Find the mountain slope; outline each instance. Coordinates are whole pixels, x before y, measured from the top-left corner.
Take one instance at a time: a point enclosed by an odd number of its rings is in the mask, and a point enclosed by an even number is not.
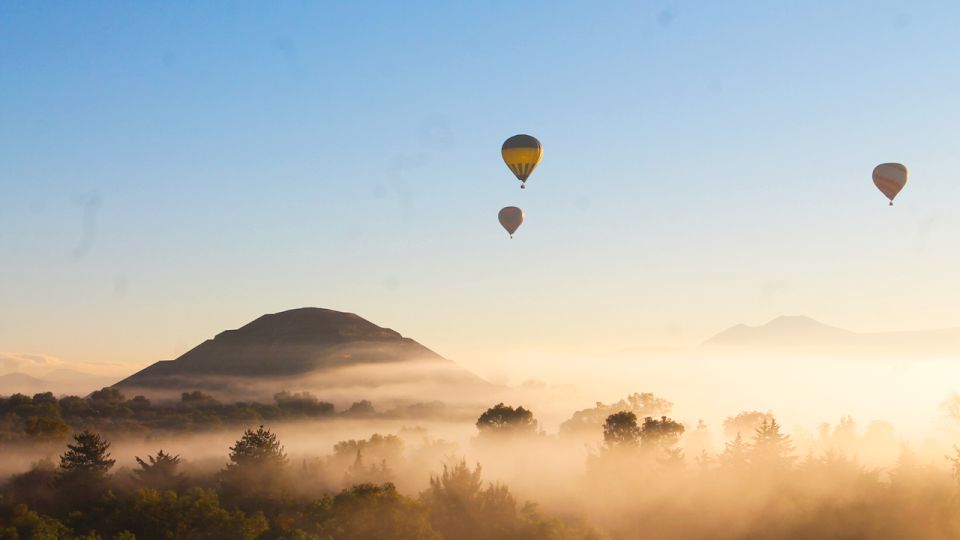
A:
[[[738,351],[816,353],[831,354],[871,355],[911,357],[916,356],[941,356],[960,355],[960,329],[947,329],[905,332],[891,332],[859,333],[826,325],[808,317],[798,316],[782,316],[760,326],[737,325],[717,334],[703,343],[703,347],[733,349]]]
[[[745,345],[754,346],[766,344],[770,345],[805,344],[812,340],[842,340],[854,337],[855,333],[842,329],[826,325],[808,317],[800,316],[781,316],[761,326],[755,327],[742,324],[730,328],[714,336],[706,341],[705,345],[740,346]]]
[[[456,386],[481,387],[488,383],[416,342],[390,329],[380,327],[354,314],[318,308],[301,308],[263,316],[238,329],[225,331],[206,341],[174,360],[158,362],[116,384],[119,389],[142,392],[164,389],[182,391],[201,389],[228,394],[237,392],[246,399],[254,387],[263,390],[258,392],[303,389],[328,389],[347,386],[373,388],[390,385],[432,382]]]
[[[74,395],[84,395],[109,385],[113,382],[112,378],[88,374],[77,371],[63,369],[53,371],[39,377],[17,372],[0,375],[0,395],[10,395],[16,393],[31,395],[36,393],[51,392],[55,395],[69,394]]]
[[[51,384],[47,381],[22,373],[11,373],[0,375],[0,395],[9,395],[19,393],[30,395],[51,390]]]

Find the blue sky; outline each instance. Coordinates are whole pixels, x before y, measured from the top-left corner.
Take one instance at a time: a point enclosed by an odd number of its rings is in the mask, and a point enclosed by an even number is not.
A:
[[[957,243],[958,157],[960,6],[949,2],[648,2],[635,3],[480,2],[99,3],[0,3],[0,350],[49,354],[72,360],[141,363],[174,356],[219,331],[242,324],[260,314],[309,304],[351,311],[415,337],[446,355],[468,362],[524,350],[613,350],[637,345],[694,342],[737,322],[759,323],[781,313],[803,313],[836,325],[865,330],[960,326]],[[498,157],[502,140],[521,131],[537,136],[545,147],[544,160],[523,192]],[[891,210],[869,180],[874,164],[898,160],[911,167],[911,182]],[[496,223],[497,210],[508,204],[523,207],[528,220],[511,242]]]

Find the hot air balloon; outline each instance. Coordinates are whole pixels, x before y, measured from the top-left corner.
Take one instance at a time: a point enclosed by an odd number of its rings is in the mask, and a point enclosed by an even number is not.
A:
[[[542,154],[542,146],[536,138],[528,135],[520,134],[511,137],[505,141],[502,147],[502,157],[509,168],[521,182],[521,188],[525,188],[525,182],[541,160]]]
[[[874,168],[872,175],[875,186],[890,200],[890,206],[893,206],[893,200],[902,189],[906,183],[908,178],[908,170],[906,166],[898,163],[883,163]]]
[[[524,214],[521,209],[513,206],[509,206],[500,210],[498,217],[500,223],[503,227],[509,233],[511,238],[522,223],[524,219]]]

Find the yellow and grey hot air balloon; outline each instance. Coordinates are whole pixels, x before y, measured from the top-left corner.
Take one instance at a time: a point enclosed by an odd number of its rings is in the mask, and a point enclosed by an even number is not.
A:
[[[876,186],[890,201],[890,206],[893,206],[893,200],[905,185],[908,179],[908,171],[907,167],[899,163],[884,163],[875,167],[872,174],[873,180]]]
[[[509,168],[521,182],[521,188],[525,188],[525,182],[541,160],[542,154],[542,146],[536,138],[528,135],[520,134],[511,137],[505,141],[502,147],[502,157]]]
[[[500,223],[507,231],[510,235],[511,238],[516,231],[523,222],[524,218],[524,214],[521,209],[513,206],[509,206],[500,210],[498,217]]]

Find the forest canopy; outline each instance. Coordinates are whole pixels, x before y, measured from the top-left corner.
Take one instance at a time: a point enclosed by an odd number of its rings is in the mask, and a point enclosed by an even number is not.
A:
[[[867,466],[858,457],[863,448],[900,445],[890,428],[874,421],[863,431],[846,415],[834,426],[824,425],[811,440],[799,442],[785,432],[773,412],[743,411],[721,423],[722,446],[711,446],[711,428],[703,422],[688,426],[666,414],[639,416],[636,411],[663,412],[669,403],[650,394],[635,394],[615,407],[604,404],[575,416],[581,424],[593,423],[598,411],[609,412],[599,425],[574,437],[544,433],[534,411],[519,404],[496,403],[475,417],[473,436],[464,444],[438,439],[420,426],[339,441],[327,448],[291,456],[278,433],[262,422],[238,430],[233,444],[223,446],[221,460],[194,462],[188,452],[173,453],[162,447],[134,456],[132,468],[120,465],[110,437],[95,429],[71,429],[55,460],[41,459],[0,486],[0,538],[133,540],[183,538],[225,538],[294,540],[453,539],[462,540],[715,539],[770,538],[905,538],[948,539],[960,537],[960,449],[937,462],[924,461],[908,446],[899,447],[899,458],[882,468]],[[113,391],[102,391],[83,399],[96,414],[129,419],[124,410],[153,408],[146,400],[128,399]],[[326,417],[337,412],[311,396],[282,394],[271,407],[287,411],[283,418]],[[54,399],[42,394],[34,397],[12,396],[3,405],[37,419],[40,410],[79,406],[75,398]],[[180,414],[227,408],[204,394],[189,393],[180,405],[166,406]]]
[[[417,418],[468,419],[470,413],[439,402],[418,403],[378,413],[369,401],[360,400],[339,413],[332,403],[324,401],[308,392],[280,392],[275,394],[273,403],[242,402],[224,403],[201,391],[182,392],[179,402],[154,403],[142,396],[129,398],[116,388],[106,387],[85,397],[71,396],[56,397],[50,392],[29,395],[17,394],[0,398],[0,442],[64,442],[71,432],[84,429],[94,429],[104,433],[144,435],[154,432],[192,432],[264,422],[277,422],[299,420],[319,420],[337,418]]]

